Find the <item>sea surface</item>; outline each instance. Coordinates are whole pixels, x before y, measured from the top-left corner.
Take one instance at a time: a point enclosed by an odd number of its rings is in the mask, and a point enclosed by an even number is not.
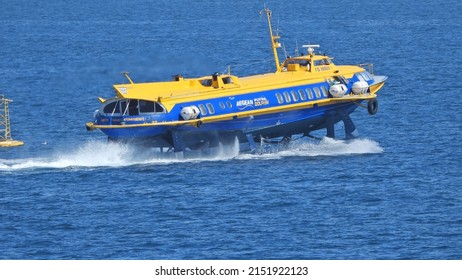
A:
[[[15,101],[10,106],[12,137],[25,142],[25,146],[0,150],[0,259],[462,259],[462,78],[461,1],[396,0],[386,1],[273,1],[140,1],[50,1],[0,0],[0,93]],[[99,106],[98,97],[113,97],[112,85],[124,82],[121,72],[128,71],[135,82],[170,80],[176,74],[192,77],[228,71],[239,76],[275,71],[266,21],[259,13],[265,3],[273,12],[273,23],[288,53],[293,55],[297,46],[316,43],[339,64],[374,63],[374,73],[390,77],[379,95],[379,112],[371,117],[361,108],[351,115],[361,135],[353,141],[296,139],[287,150],[261,154],[238,154],[235,147],[222,147],[212,155],[180,160],[138,147],[107,142],[105,136],[98,131],[86,132],[85,125]]]

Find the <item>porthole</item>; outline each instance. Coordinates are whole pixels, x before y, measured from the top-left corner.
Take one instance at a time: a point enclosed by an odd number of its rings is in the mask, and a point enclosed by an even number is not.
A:
[[[216,113],[215,112],[213,105],[211,103],[207,103],[206,105],[209,113],[212,114]]]
[[[285,99],[285,100],[287,103],[291,102],[291,100],[290,96],[288,92],[283,92]]]
[[[303,89],[299,89],[298,92],[301,100],[306,100],[306,95],[304,90]]]
[[[276,94],[277,99],[279,104],[282,104],[284,101],[282,96],[278,91]]]
[[[328,97],[328,92],[326,87],[325,86],[321,86],[322,93],[324,97]]]
[[[296,102],[299,100],[297,93],[295,90],[291,90],[291,93],[290,91],[293,101]]]
[[[201,112],[202,116],[208,115],[207,114],[206,108],[203,104],[199,104],[199,108]]]
[[[306,88],[305,90],[308,95],[309,100],[310,99],[313,99],[313,94],[310,88]]]
[[[319,88],[317,87],[315,87],[314,90],[316,97],[319,98],[321,97],[321,93]]]

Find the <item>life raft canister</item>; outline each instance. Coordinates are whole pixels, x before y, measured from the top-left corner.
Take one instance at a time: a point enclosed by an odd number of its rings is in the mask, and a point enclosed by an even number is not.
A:
[[[346,85],[342,84],[334,84],[329,88],[329,92],[332,96],[336,98],[340,98],[344,96],[347,93],[348,89]]]
[[[362,94],[366,94],[368,90],[369,86],[367,82],[363,81],[358,81],[354,83],[353,82],[352,89],[353,93],[357,95]]]
[[[185,120],[189,120],[196,119],[199,115],[200,111],[197,107],[193,105],[194,106],[189,106],[182,108],[181,112],[180,113],[181,117]]]
[[[377,113],[378,109],[378,102],[376,98],[373,98],[368,100],[368,107],[367,105],[368,113],[371,115],[375,115]]]

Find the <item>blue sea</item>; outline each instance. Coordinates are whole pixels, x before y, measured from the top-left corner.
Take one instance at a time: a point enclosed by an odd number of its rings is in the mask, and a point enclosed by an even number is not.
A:
[[[462,259],[462,97],[462,50],[461,2],[424,0],[358,1],[242,1],[147,1],[137,0],[64,1],[0,0],[0,93],[15,101],[10,106],[12,137],[25,142],[25,146],[0,150],[0,259]],[[239,76],[275,71],[266,21],[259,13],[265,3],[273,12],[273,22],[288,53],[305,44],[321,44],[320,50],[334,57],[336,64],[374,63],[374,74],[390,77],[379,93],[379,112],[372,117],[361,107],[352,116],[361,136],[351,141],[326,139],[293,141],[288,149],[261,154],[238,154],[236,147],[222,147],[212,154],[180,160],[135,146],[112,143],[99,131],[87,132],[85,126],[99,106],[98,97],[113,97],[112,85],[124,82],[121,72],[128,71],[135,82],[170,80],[176,74],[192,77],[228,71]]]

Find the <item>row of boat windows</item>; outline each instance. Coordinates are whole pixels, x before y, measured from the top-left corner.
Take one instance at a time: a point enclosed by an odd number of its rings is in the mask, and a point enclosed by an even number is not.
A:
[[[279,105],[285,102],[288,103],[293,101],[296,102],[300,100],[302,101],[314,99],[314,95],[316,98],[327,97],[328,97],[328,91],[326,87],[324,86],[319,87],[321,88],[315,87],[314,86],[313,90],[309,88],[294,90],[288,91],[284,91],[282,94],[279,92],[276,93],[276,97],[278,101]]]
[[[215,109],[213,105],[214,104],[208,103],[204,104],[199,104],[198,106],[202,116],[204,116],[208,114],[215,114]],[[224,102],[219,102],[219,105],[221,109],[232,108],[232,104],[230,101],[226,101],[226,106]]]
[[[144,113],[164,113],[165,109],[157,102],[141,100],[131,99],[123,99],[125,100],[120,100],[108,103],[104,106],[103,111],[106,114],[112,114],[133,115],[138,115]]]
[[[314,87],[312,91],[310,88],[300,89],[297,91],[292,89],[290,92],[286,91],[282,93],[277,92],[276,95],[279,104],[292,102],[292,100],[295,102],[302,100],[302,101],[314,99],[314,95],[317,98],[328,97],[328,89],[324,86],[319,87]],[[204,104],[199,104],[198,106],[202,116],[209,114],[215,114],[215,109],[212,103],[209,103]],[[230,101],[226,101],[226,106],[224,102],[220,102],[219,105],[221,109],[232,108],[232,104]]]

